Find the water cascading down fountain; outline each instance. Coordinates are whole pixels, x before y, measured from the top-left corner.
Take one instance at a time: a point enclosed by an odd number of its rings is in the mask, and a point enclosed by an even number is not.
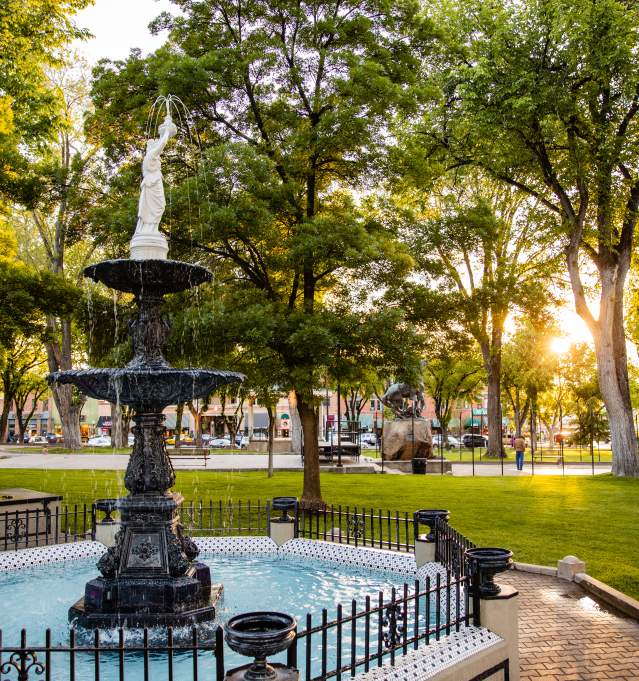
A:
[[[183,496],[169,491],[175,481],[175,473],[165,447],[163,410],[166,406],[207,396],[219,386],[244,380],[243,374],[222,370],[174,369],[164,360],[163,351],[171,326],[161,309],[164,295],[187,290],[210,280],[212,275],[205,267],[167,259],[168,243],[158,228],[165,206],[160,155],[168,141],[178,132],[169,111],[174,98],[161,98],[167,113],[159,129],[159,137],[148,141],[143,167],[137,226],[131,244],[131,259],[108,260],[85,268],[84,276],[113,289],[133,294],[138,313],[128,326],[135,356],[125,368],[73,370],[50,374],[49,383],[71,384],[90,397],[130,406],[134,411],[134,446],[124,477],[129,496],[117,500],[122,522],[114,543],[96,564],[102,575],[87,582],[84,596],[69,609],[69,620],[81,627],[92,628],[172,626],[176,627],[214,620],[215,604],[222,591],[222,585],[212,585],[208,566],[196,561],[198,550],[194,542],[184,534],[179,515]]]

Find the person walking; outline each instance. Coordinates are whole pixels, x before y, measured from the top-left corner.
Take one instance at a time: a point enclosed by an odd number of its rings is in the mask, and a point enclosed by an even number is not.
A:
[[[525,439],[520,435],[515,438],[514,442],[514,446],[516,455],[516,466],[517,470],[521,471],[523,470],[525,447]]]

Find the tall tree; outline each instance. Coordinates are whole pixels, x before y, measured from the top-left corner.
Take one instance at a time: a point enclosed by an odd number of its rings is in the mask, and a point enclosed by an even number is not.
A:
[[[502,388],[513,412],[516,436],[520,436],[529,413],[533,423],[538,415],[539,395],[550,388],[558,368],[558,359],[551,347],[552,340],[556,335],[556,330],[543,319],[538,323],[523,321],[504,346],[502,361]],[[531,435],[534,448],[535,429],[533,427]],[[544,403],[545,412],[549,407],[547,399]]]
[[[483,364],[476,347],[472,345],[464,335],[459,333],[440,334],[436,342],[429,343],[431,348],[424,366],[424,383],[426,391],[433,399],[436,416],[440,425],[443,444],[447,445],[448,430],[455,406],[461,401],[472,400],[477,397],[481,386],[485,380]]]
[[[437,60],[428,63],[429,76],[437,71],[443,95],[429,107],[413,150],[441,170],[471,165],[538,201],[547,213],[562,244],[576,310],[584,320],[593,336],[601,391],[611,427],[614,475],[639,476],[639,457],[631,407],[624,326],[624,295],[639,207],[639,124],[636,117],[639,110],[639,7],[623,0],[536,0],[529,2],[458,0],[434,9],[448,39]],[[586,291],[592,269],[598,301],[591,306]]]
[[[442,288],[442,293],[459,312],[459,321],[479,345],[487,378],[487,413],[489,437],[487,456],[499,457],[503,455],[501,400],[501,369],[504,328],[508,315],[519,309],[525,315],[535,315],[541,307],[547,293],[546,280],[552,265],[552,249],[535,218],[535,207],[533,203],[518,198],[514,190],[496,191],[492,183],[480,184],[482,178],[465,177],[463,188],[448,185],[436,201],[419,186],[419,178],[407,174],[406,182],[418,186],[400,194],[406,221],[404,232],[420,271]]]
[[[40,382],[35,380],[38,368],[42,366],[43,360],[40,343],[22,335],[14,336],[12,346],[0,354],[0,380],[3,397],[3,407],[0,417],[0,438],[8,439],[8,431],[7,426],[10,409],[13,402],[23,412],[29,394],[33,389],[37,392],[41,391]],[[21,438],[24,433],[23,429],[24,423],[21,419],[16,419],[16,430],[20,431]]]
[[[369,221],[351,191],[366,186],[388,136],[383,134],[388,115],[408,101],[406,83],[414,81],[415,58],[406,40],[418,15],[415,0],[390,1],[322,0],[316,2],[249,0],[176,0],[181,16],[161,15],[154,27],[171,32],[168,44],[145,60],[135,53],[126,63],[102,63],[94,87],[95,129],[106,139],[109,157],[124,171],[138,160],[142,141],[131,132],[143,128],[148,114],[148,101],[159,91],[176,93],[185,103],[205,160],[194,182],[192,157],[184,154],[171,165],[176,189],[165,221],[173,249],[179,245],[212,261],[224,259],[232,265],[234,278],[252,288],[274,322],[269,332],[270,345],[287,367],[289,385],[294,391],[304,436],[305,456],[303,502],[308,506],[322,506],[319,472],[317,388],[329,363],[326,322],[331,316],[326,296],[338,277],[376,265],[405,262],[389,244],[393,241],[381,226]]]
[[[61,49],[73,39],[86,36],[86,32],[76,29],[71,20],[74,13],[89,4],[91,0],[4,0],[0,5],[0,196],[9,201],[14,201],[30,206],[42,190],[42,174],[37,159],[41,150],[52,138],[60,122],[59,95],[49,83],[48,70],[58,64]]]
[[[16,420],[16,426],[19,436],[19,442],[23,442],[30,422],[37,408],[37,403],[48,391],[48,386],[46,380],[46,371],[43,370],[47,360],[40,354],[40,361],[34,369],[23,375],[21,382],[14,394],[14,400]]]
[[[28,209],[27,214],[33,222],[45,257],[46,267],[60,278],[67,278],[79,284],[83,267],[87,264],[96,246],[96,242],[85,242],[87,217],[98,190],[94,175],[97,147],[86,145],[82,130],[84,109],[87,105],[87,81],[85,71],[68,68],[51,73],[51,86],[58,90],[62,102],[61,113],[62,121],[58,130],[56,142],[42,152],[43,165],[48,187]],[[50,373],[73,369],[74,356],[78,351],[78,336],[72,315],[48,314],[47,319],[47,335],[45,342]],[[81,447],[80,416],[85,399],[73,385],[56,385],[52,387],[53,397],[61,419],[65,446],[72,449]],[[71,248],[75,250],[75,267],[68,267]]]

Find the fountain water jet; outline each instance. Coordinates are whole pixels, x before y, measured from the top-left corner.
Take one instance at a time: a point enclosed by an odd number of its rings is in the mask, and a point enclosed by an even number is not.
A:
[[[195,560],[199,549],[184,532],[178,517],[183,496],[169,491],[175,481],[175,474],[165,447],[163,409],[168,405],[204,397],[221,385],[244,380],[243,374],[223,370],[177,369],[171,368],[162,353],[172,326],[161,310],[164,295],[188,290],[210,280],[212,274],[202,266],[157,257],[154,249],[145,247],[145,238],[151,245],[157,241],[159,223],[163,210],[163,189],[158,155],[155,148],[154,184],[141,187],[148,194],[140,204],[138,227],[131,243],[132,259],[109,260],[87,267],[84,276],[113,289],[134,294],[139,314],[128,325],[135,355],[126,367],[117,369],[92,369],[57,372],[48,376],[49,383],[72,384],[88,396],[130,406],[134,409],[134,445],[125,476],[125,485],[130,495],[117,501],[122,526],[116,535],[115,542],[100,559],[97,566],[103,575],[86,583],[84,596],[69,609],[69,619],[86,628],[182,626],[214,619],[216,602],[222,590],[221,584],[212,586],[209,567]],[[167,100],[167,113],[163,124],[165,133],[174,129]],[[161,208],[148,217],[143,204]]]

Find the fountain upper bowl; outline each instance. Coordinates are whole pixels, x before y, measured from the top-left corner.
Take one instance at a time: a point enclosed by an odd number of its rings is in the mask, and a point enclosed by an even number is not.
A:
[[[242,373],[220,370],[159,368],[117,368],[72,370],[52,373],[47,377],[50,384],[73,384],[83,393],[91,397],[134,407],[139,410],[163,408],[169,405],[205,397],[222,385],[241,382],[246,378]]]
[[[180,261],[159,259],[140,260],[128,259],[117,259],[104,261],[85,267],[84,276],[119,291],[137,294],[161,295],[181,292],[211,280],[212,276],[211,272],[204,267]]]

